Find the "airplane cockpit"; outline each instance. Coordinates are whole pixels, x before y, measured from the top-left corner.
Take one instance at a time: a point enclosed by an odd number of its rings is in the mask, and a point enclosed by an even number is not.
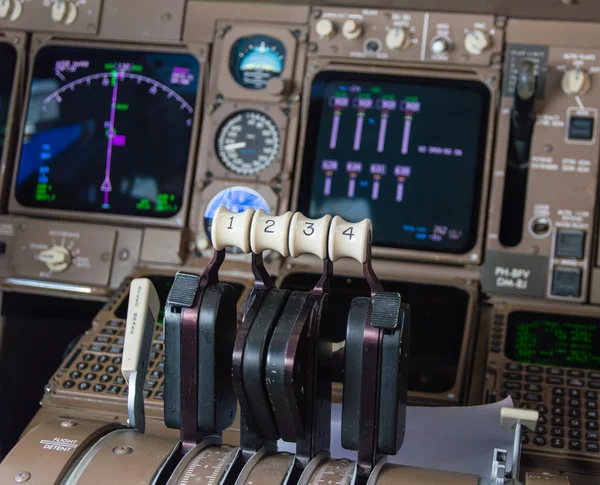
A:
[[[291,0],[277,3],[260,0],[0,0],[0,485],[592,485],[600,482],[600,118],[600,4],[592,0]]]

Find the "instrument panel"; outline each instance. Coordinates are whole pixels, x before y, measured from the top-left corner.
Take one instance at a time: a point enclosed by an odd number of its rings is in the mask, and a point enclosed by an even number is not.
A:
[[[600,292],[597,192],[600,93],[597,24],[517,19],[494,13],[462,14],[432,9],[249,4],[191,1],[168,7],[152,0],[143,15],[113,1],[8,2],[0,7],[0,166],[0,287],[12,291],[35,291],[110,301],[52,379],[43,401],[45,407],[77,409],[81,401],[107,415],[122,413],[127,390],[118,375],[127,280],[133,274],[169,275],[180,269],[198,271],[212,254],[211,229],[216,209],[222,204],[235,213],[251,208],[276,216],[295,209],[312,219],[333,213],[353,222],[369,217],[374,227],[373,257],[386,288],[397,289],[413,307],[415,325],[409,387],[411,402],[432,405],[479,404],[511,395],[517,404],[547,410],[542,419],[564,418],[524,438],[524,445],[535,461],[564,456],[597,465],[596,400],[600,354],[597,323]],[[296,260],[269,250],[264,259],[280,288],[302,291],[312,288],[321,263],[306,255]],[[366,295],[363,281],[355,268],[340,260],[332,286],[332,304],[344,309],[350,295]],[[162,413],[161,329],[158,325],[146,390],[153,420]],[[245,293],[253,282],[249,257],[232,247],[224,270]],[[333,341],[342,342],[346,322],[337,320],[331,329]],[[580,415],[578,427],[557,413]]]

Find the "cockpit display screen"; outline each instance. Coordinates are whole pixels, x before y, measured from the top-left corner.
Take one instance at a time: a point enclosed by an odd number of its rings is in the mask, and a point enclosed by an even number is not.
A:
[[[469,80],[440,79],[341,72],[323,72],[316,77],[312,87],[299,204],[299,208],[310,217],[317,218],[327,214],[337,214],[350,221],[357,221],[369,217],[374,224],[374,245],[460,254],[470,251],[476,241],[490,97],[489,90],[481,83]]]
[[[181,208],[183,202],[200,68],[196,58],[186,53],[139,51],[51,45],[41,49],[35,57],[20,156],[14,191],[15,198],[24,207],[111,214],[165,219],[175,216]]]
[[[1,157],[3,151],[7,127],[9,111],[17,58],[17,53],[12,45],[5,43],[0,43],[0,59],[2,75],[0,79],[0,162],[2,162]]]

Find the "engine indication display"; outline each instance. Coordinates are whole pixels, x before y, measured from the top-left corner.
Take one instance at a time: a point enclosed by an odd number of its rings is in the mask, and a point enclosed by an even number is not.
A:
[[[463,254],[471,250],[476,241],[485,151],[490,92],[482,83],[474,81],[335,72],[323,72],[316,77],[312,87],[299,201],[299,209],[314,219],[331,212],[354,222],[369,217],[374,225],[374,244],[388,247]]]
[[[280,76],[284,69],[286,57],[286,52],[284,44],[280,41],[271,37],[262,35],[255,35],[238,39],[233,46],[230,55],[230,67],[232,75],[238,84],[248,89],[260,90],[264,89],[271,78]]]
[[[15,48],[11,44],[5,43],[0,43],[0,54],[2,75],[0,79],[0,157],[3,151],[8,119],[14,77],[16,65],[17,55]],[[0,163],[3,161],[0,159]]]
[[[35,59],[20,157],[14,192],[16,200],[25,207],[149,217],[164,219],[173,217],[182,208],[200,66],[196,58],[189,54],[63,46],[47,46],[40,50]]]
[[[280,148],[280,137],[277,125],[270,117],[263,113],[253,110],[246,110],[234,114],[223,123],[219,129],[216,140],[216,149],[220,162],[227,168],[235,173],[243,175],[255,175],[270,166],[276,158]]]

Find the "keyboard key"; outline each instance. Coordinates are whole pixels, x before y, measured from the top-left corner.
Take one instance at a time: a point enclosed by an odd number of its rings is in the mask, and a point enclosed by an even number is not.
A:
[[[72,388],[75,386],[75,382],[72,380],[68,380],[63,383],[63,388],[68,389]]]
[[[596,431],[599,429],[597,421],[587,421],[586,424],[586,429],[592,431]]]
[[[565,392],[563,388],[554,387],[552,391],[552,395],[558,397],[563,397],[565,396]]]
[[[568,444],[569,449],[572,450],[578,451],[582,449],[582,446],[581,441],[577,440],[570,440]]]
[[[588,379],[596,380],[600,380],[600,372],[596,371],[590,371],[588,374]]]
[[[97,352],[104,352],[106,348],[106,346],[105,345],[97,344],[92,344],[89,346],[89,350]]]
[[[119,367],[112,365],[110,366],[108,366],[106,370],[107,373],[112,374],[118,371],[119,371]]]
[[[508,398],[506,397],[511,396],[513,400],[520,400],[522,396],[520,391],[510,390],[511,391],[505,390],[504,390],[502,394],[504,398]]]
[[[546,427],[539,425],[535,427],[535,433],[538,435],[544,435],[548,432],[547,431]]]
[[[164,400],[164,393],[161,391],[160,391],[156,393],[155,392],[154,399],[159,400]]]
[[[586,419],[594,420],[598,420],[598,411],[586,411]]]
[[[588,442],[586,445],[586,451],[589,452],[598,453],[600,450],[598,443],[596,443]]]
[[[122,347],[120,346],[112,345],[108,350],[109,353],[114,354],[118,354],[122,353]]]
[[[543,392],[543,386],[539,384],[528,384],[525,386],[525,390],[527,391],[534,392],[538,393]]]
[[[553,407],[554,406],[564,406],[565,402],[564,398],[558,397],[554,397],[552,400]]]
[[[116,357],[112,359],[112,363],[115,365],[120,365],[122,361],[122,357]]]
[[[582,438],[582,434],[581,430],[577,429],[570,429],[568,433],[569,438],[578,440]]]
[[[514,372],[505,372],[504,375],[504,379],[508,380],[512,380],[521,381],[523,376],[521,374]]]
[[[564,375],[564,371],[562,368],[556,367],[547,367],[546,369],[546,373],[549,375],[560,376]]]
[[[578,419],[571,419],[569,422],[569,427],[572,428],[580,428],[581,426],[581,421]]]
[[[118,327],[122,326],[122,322],[117,320],[112,320],[108,322],[107,322],[106,326],[109,327]]]
[[[504,388],[508,390],[518,390],[522,389],[522,384],[517,382],[509,381],[505,381],[504,384]]]
[[[596,442],[600,441],[600,434],[596,431],[588,431],[586,434],[586,439],[589,441],[596,441]]]
[[[100,372],[103,368],[104,366],[100,364],[96,364],[91,367],[91,371],[96,372]]]
[[[115,339],[114,343],[118,345],[124,345],[124,337],[120,337],[116,339]]]
[[[154,343],[152,347],[153,350],[159,352],[163,351],[164,345],[161,343]]]
[[[595,391],[586,391],[585,396],[586,399],[595,400],[598,398],[598,393]]]
[[[569,402],[569,406],[574,408],[578,408],[581,407],[582,404],[580,400],[578,399],[571,399]]]
[[[156,367],[157,370],[164,371],[164,361],[160,362],[159,362]]]
[[[548,410],[546,406],[544,405],[539,405],[535,407],[537,408],[536,409],[539,413],[541,415],[547,414]]]
[[[546,378],[546,383],[552,385],[564,385],[564,379],[561,377],[554,376],[550,376]]]
[[[542,415],[540,415],[538,419],[537,423],[543,425],[547,424],[548,420],[547,420],[546,416]]]
[[[588,387],[590,387],[592,389],[600,389],[600,381],[588,381]]]
[[[545,446],[546,444],[546,439],[542,436],[536,436],[533,441],[536,446]]]
[[[84,361],[88,362],[94,359],[96,355],[88,353],[84,355],[83,358]]]
[[[98,362],[102,364],[108,361],[109,359],[110,358],[106,355],[102,355],[98,357]]]
[[[125,384],[125,380],[123,376],[121,375],[120,375],[116,377],[114,383],[115,381],[115,384],[121,385]]]
[[[596,401],[592,401],[590,400],[591,401],[586,401],[586,402],[585,406],[587,410],[595,410],[599,407],[598,406]]]
[[[581,397],[581,393],[579,390],[575,389],[570,389],[568,392],[569,399],[570,398],[579,398]]]
[[[580,379],[569,379],[568,381],[568,385],[572,387],[584,387],[584,382]]]
[[[103,384],[98,384],[94,385],[93,391],[97,393],[104,391],[106,388],[107,387]]]
[[[92,386],[89,383],[84,381],[84,382],[79,383],[78,388],[78,389],[83,391],[88,389]]]
[[[113,328],[103,328],[101,332],[102,334],[107,335],[113,336],[114,335],[117,333],[117,330]]]
[[[584,372],[581,370],[569,370],[568,369],[567,374],[569,377],[574,377],[583,378],[584,376]]]
[[[163,374],[162,372],[156,370],[152,372],[150,376],[153,379],[158,379],[162,378]]]
[[[564,446],[564,440],[561,438],[553,438],[551,441],[551,446],[554,448],[563,448]]]
[[[156,387],[157,383],[157,381],[149,380],[147,380],[144,385],[144,388],[147,389],[153,389]]]
[[[535,383],[539,383],[543,382],[543,380],[542,376],[534,374],[532,375],[527,375],[525,379],[526,379],[527,382]]]
[[[86,362],[79,362],[77,365],[77,369],[79,370],[83,370],[87,369],[88,365]]]
[[[542,402],[543,400],[542,396],[540,394],[530,393],[526,393],[524,394],[524,398],[526,401],[535,402]]]
[[[529,437],[526,435],[522,435],[521,438],[521,444],[524,445],[529,443]],[[155,397],[156,399],[156,396]]]
[[[531,405],[528,403],[524,402],[519,405],[519,408],[524,409],[531,409]]]
[[[560,407],[554,407],[553,406],[552,411],[553,416],[560,416],[560,417],[564,416],[564,409]]]
[[[78,371],[74,371],[70,373],[69,377],[72,379],[79,379],[82,375],[82,373]]]
[[[563,418],[559,417],[553,417],[551,421],[552,426],[561,427],[564,425],[564,421]]]
[[[110,337],[104,335],[100,335],[96,337],[95,336],[94,342],[101,343],[105,344],[110,342]]]
[[[143,391],[143,396],[144,398],[148,398],[150,396],[151,390],[145,389]]]
[[[117,395],[121,391],[121,387],[113,385],[109,387],[107,392],[110,394]]]
[[[91,373],[87,373],[84,377],[85,380],[90,381],[94,380],[97,377],[96,374],[89,372]]]
[[[551,435],[554,437],[564,437],[564,429],[562,428],[552,428],[551,431]]]
[[[100,377],[100,382],[104,383],[108,382],[113,378],[109,375],[105,374]]]
[[[569,409],[568,412],[568,416],[571,418],[581,418],[582,414],[580,410],[578,409]]]
[[[531,373],[543,373],[543,369],[541,366],[537,366],[531,365],[532,366],[528,366],[526,370]]]
[[[158,352],[154,351],[150,353],[149,361],[150,360],[156,360],[158,358],[159,354]]]

